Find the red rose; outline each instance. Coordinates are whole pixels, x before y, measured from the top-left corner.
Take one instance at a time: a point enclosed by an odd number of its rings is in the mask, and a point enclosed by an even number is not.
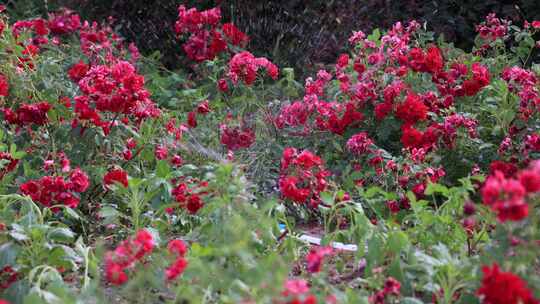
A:
[[[207,100],[203,100],[197,107],[197,112],[200,114],[204,114],[202,115],[209,113],[211,111],[209,105],[209,101]]]
[[[232,23],[226,23],[222,25],[222,30],[225,35],[230,41],[233,45],[240,46],[244,46],[248,43],[249,39],[249,38],[246,34],[241,31]]]
[[[407,123],[413,124],[419,121],[427,120],[427,114],[428,108],[422,101],[419,96],[413,93],[409,93],[406,98],[405,102],[401,103],[396,110],[396,116],[402,120]]]
[[[224,79],[220,79],[218,82],[218,89],[222,92],[228,92],[228,90],[229,90],[227,81]]]
[[[89,70],[89,66],[81,60],[77,63],[75,64],[69,69],[68,74],[70,78],[73,82],[78,82],[83,78],[84,78]]]
[[[427,71],[428,71],[434,74],[440,72],[442,69],[444,65],[443,57],[439,48],[433,46],[429,48],[426,54],[425,63]]]
[[[105,185],[110,185],[115,183],[119,183],[126,187],[128,186],[128,178],[127,174],[124,170],[120,169],[114,169],[110,171],[104,176],[104,181]]]
[[[76,168],[76,169],[72,171],[69,178],[70,180],[70,187],[73,191],[81,193],[87,190],[89,186],[89,180],[87,174],[80,169],[81,168]]]
[[[494,263],[491,268],[485,265],[482,269],[484,275],[482,281],[481,287],[477,290],[477,294],[483,298],[483,303],[490,304],[537,304],[538,300],[534,299],[532,292],[527,287],[526,282],[516,275],[510,272],[504,272],[500,270],[498,265]]]
[[[169,242],[167,247],[168,251],[172,254],[177,254],[175,255],[183,256],[185,255],[187,251],[187,247],[183,240],[178,239],[174,239]]]
[[[7,97],[9,93],[9,84],[7,79],[4,75],[0,74],[0,96],[2,96]]]
[[[197,123],[196,112],[189,112],[188,115],[188,121],[187,119],[188,124],[191,128],[195,128],[197,127]]]

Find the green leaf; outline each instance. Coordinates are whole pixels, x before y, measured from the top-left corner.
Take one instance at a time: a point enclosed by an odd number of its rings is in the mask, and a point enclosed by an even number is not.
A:
[[[74,219],[79,220],[80,218],[79,214],[74,210],[72,208],[66,207],[64,210],[65,214]]]
[[[44,239],[47,232],[50,228],[50,226],[46,225],[38,224],[35,224],[31,225],[29,230],[30,238],[33,240],[40,240]]]
[[[429,183],[425,191],[425,195],[432,195],[435,193],[439,193],[445,196],[448,196],[449,189],[445,186],[440,184],[434,183]]]
[[[399,281],[402,282],[402,289],[401,291],[403,292],[406,285],[409,285],[404,278],[404,274],[403,271],[400,257],[398,256],[399,257],[395,257],[391,263],[388,268],[388,274]],[[411,286],[406,286],[409,287]]]
[[[182,166],[182,170],[183,169],[191,171],[195,171],[199,169],[198,167],[192,164],[186,164]]]
[[[108,205],[102,207],[99,212],[99,216],[103,219],[103,224],[107,225],[115,222],[119,214],[119,212],[113,207]]]
[[[44,301],[44,303],[53,304],[58,304],[63,303],[62,299],[61,299],[53,293],[45,290],[41,290],[40,289],[39,294]]]
[[[22,231],[12,230],[9,234],[13,239],[20,242],[20,241],[24,241],[29,239],[28,235]]]
[[[130,177],[128,181],[128,185],[130,189],[138,189],[140,186],[144,181],[143,179],[138,178]]]
[[[0,269],[7,265],[11,265],[15,264],[17,256],[18,256],[20,249],[15,243],[11,242],[7,242],[7,243],[0,245]]]
[[[39,304],[43,303],[46,304],[47,302],[40,297],[36,292],[33,292],[25,296],[23,303],[26,304]]]
[[[375,233],[368,241],[368,253],[366,257],[367,265],[366,270],[366,274],[370,276],[372,269],[378,265],[384,256],[383,252],[384,244],[380,236]]]
[[[401,299],[400,303],[405,304],[425,304],[422,301],[415,298],[410,297],[406,297],[406,298]]]
[[[61,245],[55,247],[49,252],[48,257],[48,263],[57,267],[61,266],[67,269],[76,269],[78,263],[82,262],[82,258],[71,248],[67,246]]]
[[[72,241],[75,237],[75,233],[68,228],[53,228],[48,234],[48,238],[59,242],[68,242]]]
[[[16,153],[17,149],[16,143],[15,145],[14,143],[10,145],[9,153],[13,155],[14,154]]]
[[[160,160],[157,162],[156,173],[157,177],[164,178],[162,179],[167,179],[171,173],[171,168],[168,162],[164,160]]]
[[[332,205],[334,201],[332,193],[326,192],[321,192],[320,195],[321,200],[326,204],[328,205]]]
[[[211,256],[213,252],[212,248],[208,247],[203,247],[198,243],[193,243],[190,248],[190,252],[191,256],[196,257]]]
[[[409,240],[407,234],[406,234],[402,231],[396,231],[391,233],[388,239],[388,246],[390,250],[391,251],[396,254],[397,254],[403,250],[407,249],[409,245]]]
[[[367,198],[372,198],[378,194],[383,193],[385,192],[379,187],[375,186],[373,187],[371,187],[366,191],[364,196]]]
[[[380,37],[381,37],[381,33],[379,29],[377,28],[373,30],[372,34],[369,35],[368,38],[371,41],[375,42],[379,41]]]
[[[13,159],[15,159],[19,160],[23,158],[25,155],[26,157],[26,152],[22,151],[18,151],[12,154]]]

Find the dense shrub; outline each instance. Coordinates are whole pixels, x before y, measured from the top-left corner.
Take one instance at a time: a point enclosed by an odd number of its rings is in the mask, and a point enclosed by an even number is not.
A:
[[[377,28],[388,28],[397,21],[416,20],[427,23],[428,29],[438,34],[444,34],[446,39],[465,49],[472,48],[475,32],[474,25],[479,23],[488,13],[493,12],[519,23],[540,18],[540,7],[535,0],[507,1],[380,1],[376,0],[366,1],[349,0],[345,1],[255,1],[251,0],[197,1],[120,1],[55,0],[46,2],[50,10],[63,6],[67,6],[77,11],[85,18],[91,20],[104,20],[110,16],[114,17],[122,35],[137,44],[146,55],[159,49],[162,56],[162,62],[169,67],[183,67],[186,63],[177,54],[178,46],[170,29],[170,24],[176,19],[176,8],[181,3],[203,9],[219,4],[226,19],[232,21],[251,37],[250,49],[257,54],[271,58],[281,66],[290,66],[302,70],[316,71],[317,65],[332,63],[343,49],[351,32],[360,29],[367,32]],[[37,0],[21,0],[13,3],[15,7],[19,6],[21,11],[30,10],[44,13],[45,5]]]

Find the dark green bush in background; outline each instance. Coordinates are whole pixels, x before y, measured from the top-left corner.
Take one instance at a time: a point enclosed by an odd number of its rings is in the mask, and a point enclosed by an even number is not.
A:
[[[47,8],[52,9],[65,6],[77,11],[87,20],[103,20],[110,16],[114,17],[119,30],[128,40],[136,42],[142,52],[147,54],[156,50],[161,51],[163,63],[172,68],[182,67],[188,64],[183,58],[179,42],[174,39],[173,24],[176,19],[178,5],[195,6],[202,9],[220,5],[225,18],[233,21],[251,36],[251,44],[249,48],[260,55],[269,56],[279,65],[296,67],[303,71],[309,70],[320,64],[333,62],[345,45],[352,31],[360,29],[367,32],[374,28],[389,28],[394,22],[415,19],[429,24],[430,29],[452,41],[459,47],[467,49],[472,46],[474,34],[474,25],[480,22],[488,13],[493,12],[510,19],[520,24],[525,20],[540,19],[540,2],[536,0],[508,1],[486,0],[482,1],[456,0],[431,1],[423,0],[392,1],[386,0],[343,0],[339,1],[317,0],[289,0],[285,1],[235,0],[212,1],[206,0],[65,0],[3,0],[16,15],[43,14]]]

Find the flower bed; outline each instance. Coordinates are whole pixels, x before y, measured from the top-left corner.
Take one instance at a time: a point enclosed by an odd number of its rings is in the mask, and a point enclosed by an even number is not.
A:
[[[3,119],[0,135],[0,303],[112,303],[540,303],[539,253],[540,131],[540,65],[531,61],[531,53],[540,45],[534,38],[540,30],[540,20],[519,26],[491,14],[477,28],[476,48],[467,53],[426,31],[419,22],[396,23],[389,31],[351,32],[348,49],[333,66],[299,82],[291,68],[282,68],[244,49],[249,37],[233,24],[224,20],[218,7],[202,11],[180,5],[177,22],[170,27],[183,46],[177,52],[192,62],[192,73],[166,70],[155,58],[141,56],[136,46],[117,35],[113,24],[89,22],[68,10],[51,13],[48,19],[13,20],[0,8],[0,108]],[[303,236],[305,227],[315,227],[321,237]]]

